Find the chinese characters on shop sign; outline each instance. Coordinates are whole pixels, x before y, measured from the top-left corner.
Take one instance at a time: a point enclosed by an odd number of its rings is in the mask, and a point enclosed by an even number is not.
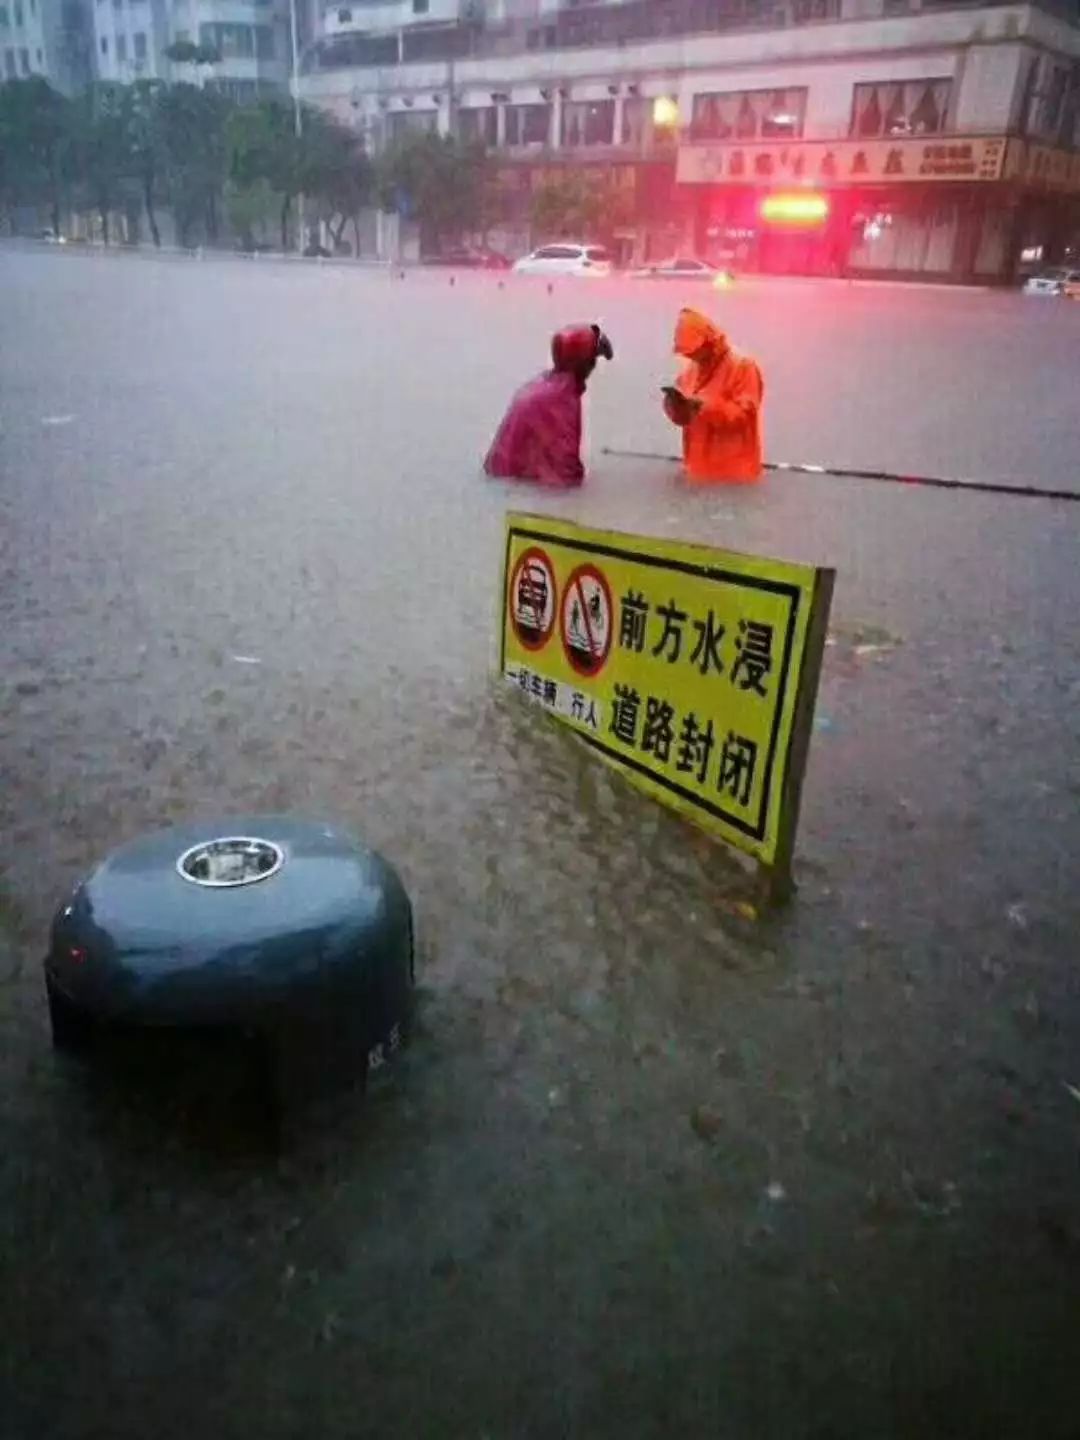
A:
[[[810,724],[822,640],[832,572],[670,542],[588,530],[547,518],[511,515],[507,529],[501,656],[503,675],[527,697],[567,723],[601,755],[654,795],[770,865],[781,847],[785,803],[797,805],[799,775],[790,772],[806,754],[791,742],[800,715]]]

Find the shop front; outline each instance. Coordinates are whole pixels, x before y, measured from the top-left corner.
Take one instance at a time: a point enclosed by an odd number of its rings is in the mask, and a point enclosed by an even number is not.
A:
[[[1024,239],[1038,213],[1049,227],[1067,230],[1072,192],[1080,191],[1080,156],[1033,146],[1021,140],[984,136],[926,140],[907,137],[876,141],[693,144],[680,147],[677,171],[679,186],[694,194],[694,232],[699,252],[706,258],[768,273],[874,276],[973,283],[1004,283],[1013,279]]]

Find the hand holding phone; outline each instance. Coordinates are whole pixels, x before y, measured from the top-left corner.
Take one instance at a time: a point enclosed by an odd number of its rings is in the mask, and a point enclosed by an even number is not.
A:
[[[694,411],[701,408],[701,401],[687,396],[675,386],[666,385],[661,387],[661,391],[665,398],[678,407]]]

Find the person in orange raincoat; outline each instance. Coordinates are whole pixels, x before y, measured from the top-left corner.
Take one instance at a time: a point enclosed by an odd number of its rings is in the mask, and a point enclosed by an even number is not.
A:
[[[683,430],[684,465],[688,479],[695,483],[757,481],[762,473],[761,411],[763,398],[763,378],[755,361],[734,351],[724,333],[705,316],[686,307],[680,311],[675,330],[674,352],[690,361],[673,386],[664,387],[664,410],[669,419]]]

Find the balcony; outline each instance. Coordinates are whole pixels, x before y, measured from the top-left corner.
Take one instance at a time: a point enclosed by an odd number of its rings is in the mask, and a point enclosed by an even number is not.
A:
[[[556,52],[601,48],[618,49],[650,41],[750,31],[761,31],[834,24],[843,19],[844,0],[629,0],[625,3],[561,10],[549,16],[486,26],[477,20],[333,37],[316,44],[304,68],[324,70],[470,58],[504,58],[531,52]],[[1016,0],[881,0],[882,16],[912,15],[1004,7]],[[1075,0],[1028,0],[1033,7],[1076,22]]]

